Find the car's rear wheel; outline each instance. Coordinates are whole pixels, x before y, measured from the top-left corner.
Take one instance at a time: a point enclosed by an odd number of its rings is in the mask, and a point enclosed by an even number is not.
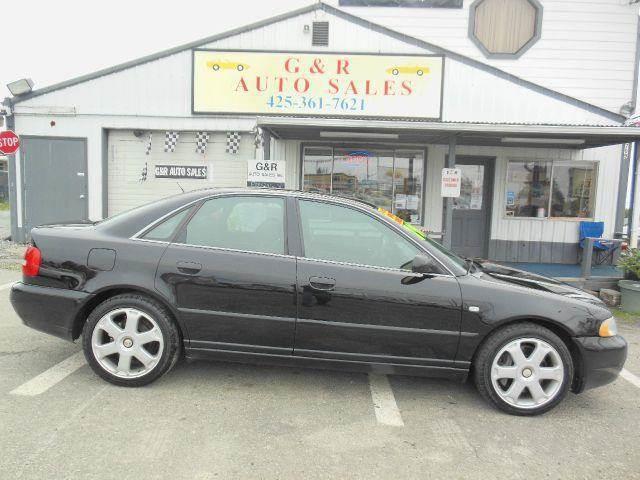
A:
[[[518,415],[536,415],[541,414],[555,407],[566,395],[573,381],[574,369],[571,355],[566,344],[552,331],[539,325],[526,322],[508,326],[493,333],[481,347],[475,359],[474,368],[475,383],[479,391],[486,399],[505,412]]]
[[[171,315],[163,306],[151,298],[134,294],[121,294],[113,297],[98,305],[90,314],[83,329],[83,347],[86,359],[93,370],[104,379],[114,384],[124,386],[141,386],[152,382],[170,370],[178,359],[181,351],[181,345],[179,333]]]

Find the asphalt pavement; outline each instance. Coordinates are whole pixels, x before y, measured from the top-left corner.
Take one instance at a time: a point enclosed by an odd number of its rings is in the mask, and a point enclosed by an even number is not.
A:
[[[93,374],[80,353],[80,346],[42,334],[23,326],[10,305],[8,284],[19,277],[18,272],[0,271],[0,479],[295,479],[334,478],[346,479],[537,478],[640,478],[640,327],[628,324],[620,326],[631,347],[625,377],[608,386],[578,395],[570,394],[560,406],[542,417],[526,418],[505,415],[486,404],[471,385],[431,379],[205,362],[179,363],[173,371],[149,387],[134,389],[111,386]]]

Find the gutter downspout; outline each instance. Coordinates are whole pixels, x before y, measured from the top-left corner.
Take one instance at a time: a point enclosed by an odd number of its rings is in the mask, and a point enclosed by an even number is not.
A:
[[[635,142],[633,149],[633,162],[632,183],[630,205],[631,210],[630,215],[629,233],[630,237],[630,248],[637,248],[638,244],[638,229],[640,222],[640,183],[639,178],[640,174],[638,150],[640,146],[639,142]]]

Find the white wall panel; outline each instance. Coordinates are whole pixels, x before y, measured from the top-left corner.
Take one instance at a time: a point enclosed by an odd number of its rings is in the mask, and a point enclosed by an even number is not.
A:
[[[597,113],[590,112],[581,107],[573,105],[544,93],[527,88],[514,81],[498,77],[490,72],[484,71],[447,57],[445,71],[443,120],[464,122],[468,121],[510,123],[589,124],[598,125],[611,125],[616,123]]]
[[[470,57],[563,93],[617,112],[620,106],[631,99],[633,83],[638,15],[638,6],[623,0],[543,0],[542,38],[518,59],[487,59],[467,36],[470,1],[467,0],[462,9],[413,8],[344,8],[350,13],[364,17],[374,22]],[[617,81],[614,87],[610,81]]]
[[[226,135],[221,132],[211,134],[206,154],[202,155],[195,152],[195,136],[193,132],[183,132],[174,152],[164,152],[164,131],[153,132],[152,149],[150,155],[145,154],[146,137],[136,138],[131,130],[113,130],[109,132],[108,173],[108,211],[110,215],[181,192],[197,189],[219,187],[246,187],[247,171],[247,160],[255,157],[255,150],[252,137],[248,135],[242,136],[238,154],[225,153]],[[172,179],[154,178],[154,165],[199,165],[208,166],[210,170],[210,180],[193,179]],[[141,174],[146,165],[147,177],[146,181],[141,181]]]

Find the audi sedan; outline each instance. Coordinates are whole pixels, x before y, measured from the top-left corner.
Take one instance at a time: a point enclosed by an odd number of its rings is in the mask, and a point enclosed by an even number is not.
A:
[[[12,286],[11,303],[26,325],[71,341],[81,338],[87,361],[96,374],[113,384],[132,387],[149,384],[170,370],[180,357],[277,364],[449,378],[462,381],[471,376],[483,397],[501,410],[517,415],[536,415],[555,407],[570,391],[576,393],[614,381],[623,366],[628,348],[609,310],[597,298],[553,280],[493,264],[462,259],[390,213],[358,201],[310,193],[245,189],[241,190],[204,190],[171,197],[93,224],[44,226],[32,229],[23,267],[23,281]]]

